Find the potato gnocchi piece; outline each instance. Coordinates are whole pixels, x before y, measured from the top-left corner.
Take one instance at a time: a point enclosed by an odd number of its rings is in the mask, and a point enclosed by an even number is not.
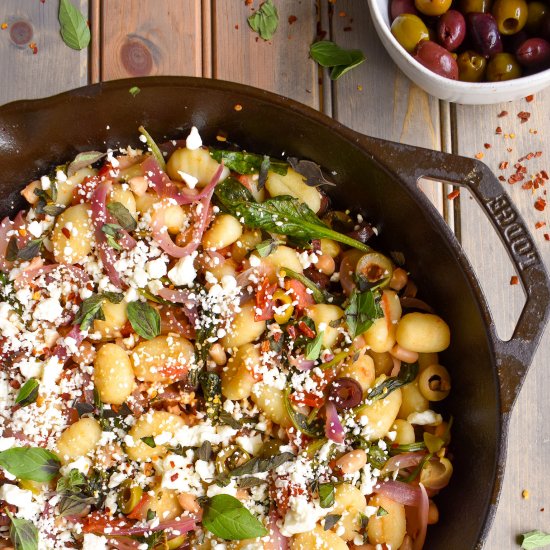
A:
[[[102,434],[101,428],[98,422],[92,418],[84,417],[79,420],[67,428],[58,439],[56,444],[58,455],[63,463],[68,463],[93,451],[100,439]]]
[[[213,159],[207,149],[200,148],[195,150],[191,150],[186,148],[179,148],[170,157],[167,163],[167,172],[171,179],[177,181],[185,181],[186,174],[198,179],[197,185],[201,187],[209,183],[212,179],[220,164]],[[225,168],[222,174],[221,180],[225,179],[229,173],[229,169]]]
[[[57,263],[74,264],[80,263],[92,251],[93,234],[90,217],[89,205],[85,204],[79,204],[68,208],[58,216],[51,237],[53,248],[54,258]]]
[[[265,188],[272,197],[284,195],[289,195],[296,198],[307,205],[312,211],[316,213],[320,210],[321,204],[321,196],[318,190],[314,187],[308,186],[305,182],[303,176],[291,168],[289,168],[286,175],[281,175],[269,170]]]

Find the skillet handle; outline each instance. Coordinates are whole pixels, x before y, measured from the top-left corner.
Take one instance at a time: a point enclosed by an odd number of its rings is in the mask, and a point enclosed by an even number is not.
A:
[[[488,309],[482,308],[496,354],[496,360],[501,391],[501,407],[503,413],[510,413],[548,321],[550,300],[550,279],[524,221],[500,183],[490,169],[481,161],[395,143],[382,142],[362,136],[360,140],[387,168],[410,186],[416,188],[419,177],[425,177],[466,187],[476,199],[490,219],[518,272],[526,297],[526,301],[510,340],[502,341],[497,335],[492,317]]]

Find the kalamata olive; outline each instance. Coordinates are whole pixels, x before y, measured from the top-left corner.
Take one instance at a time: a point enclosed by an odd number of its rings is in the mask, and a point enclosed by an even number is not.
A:
[[[329,385],[327,397],[328,401],[332,402],[338,410],[343,410],[353,408],[361,403],[363,396],[363,392],[360,384],[356,380],[349,377],[341,377],[336,379]]]
[[[450,79],[457,80],[459,72],[457,62],[449,52],[437,43],[430,41],[423,41],[418,44],[413,57],[420,63],[433,72],[439,75]]]
[[[528,4],[528,9],[527,22],[524,28],[532,34],[538,34],[540,29],[541,24],[544,17],[548,12],[548,7],[545,3],[538,1],[533,1]]]
[[[454,51],[461,45],[465,37],[466,31],[466,24],[464,16],[459,12],[455,10],[449,10],[440,17],[437,26],[437,32],[438,42],[449,51]]]
[[[485,57],[471,50],[468,50],[458,55],[457,62],[459,70],[459,80],[467,82],[478,82],[482,81],[485,73],[487,61],[486,61]]]
[[[415,6],[414,0],[391,0],[390,12],[391,20],[393,20],[400,15],[406,13],[417,15],[419,15],[419,13]]]
[[[530,38],[523,43],[515,52],[518,61],[524,66],[530,68],[536,68],[543,69],[550,66],[550,43],[542,38]]]
[[[503,46],[501,36],[498,30],[497,23],[493,15],[486,13],[469,13],[467,17],[468,21],[468,30],[471,43],[474,50],[477,51],[487,58],[495,54],[503,51]]]
[[[424,40],[428,40],[429,36],[428,31],[425,24],[418,16],[410,14],[400,14],[393,22],[391,26],[391,31],[399,43],[410,53],[412,53],[419,42]]]
[[[503,35],[511,35],[517,33],[525,26],[527,19],[528,8],[525,0],[495,0],[492,9],[492,13],[496,19],[499,32]]]
[[[474,13],[485,13],[490,11],[492,0],[460,0],[460,10],[463,14]]]
[[[491,58],[488,63],[486,73],[486,79],[491,82],[510,80],[521,77],[522,73],[521,66],[513,55],[508,53],[498,53]]]
[[[430,16],[437,16],[441,15],[446,12],[450,7],[453,0],[415,0],[415,5],[418,10],[423,14]]]

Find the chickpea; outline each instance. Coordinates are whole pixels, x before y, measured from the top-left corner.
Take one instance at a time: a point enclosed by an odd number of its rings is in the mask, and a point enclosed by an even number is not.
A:
[[[335,269],[335,262],[333,258],[327,254],[322,254],[318,259],[316,266],[319,271],[328,276],[330,276],[334,273]]]
[[[394,290],[398,291],[405,287],[408,281],[408,274],[404,269],[400,268],[396,268],[393,272],[389,284],[390,288]]]
[[[367,456],[364,450],[360,449],[356,449],[347,453],[341,457],[336,461],[336,465],[340,470],[344,474],[351,474],[357,472],[365,466],[367,462]]]

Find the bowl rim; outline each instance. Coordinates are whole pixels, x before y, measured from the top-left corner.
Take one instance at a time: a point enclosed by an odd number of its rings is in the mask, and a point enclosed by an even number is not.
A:
[[[511,80],[495,82],[466,82],[457,80],[453,80],[439,75],[429,70],[410,55],[397,40],[390,31],[390,26],[386,21],[379,6],[379,0],[367,0],[370,10],[371,15],[377,24],[376,26],[390,42],[408,64],[414,69],[435,83],[456,89],[464,92],[473,91],[487,92],[491,90],[495,92],[504,92],[509,91],[513,88],[518,88],[522,85],[537,84],[547,81],[550,86],[550,68],[544,70],[530,75]],[[390,5],[387,0],[383,3]]]

